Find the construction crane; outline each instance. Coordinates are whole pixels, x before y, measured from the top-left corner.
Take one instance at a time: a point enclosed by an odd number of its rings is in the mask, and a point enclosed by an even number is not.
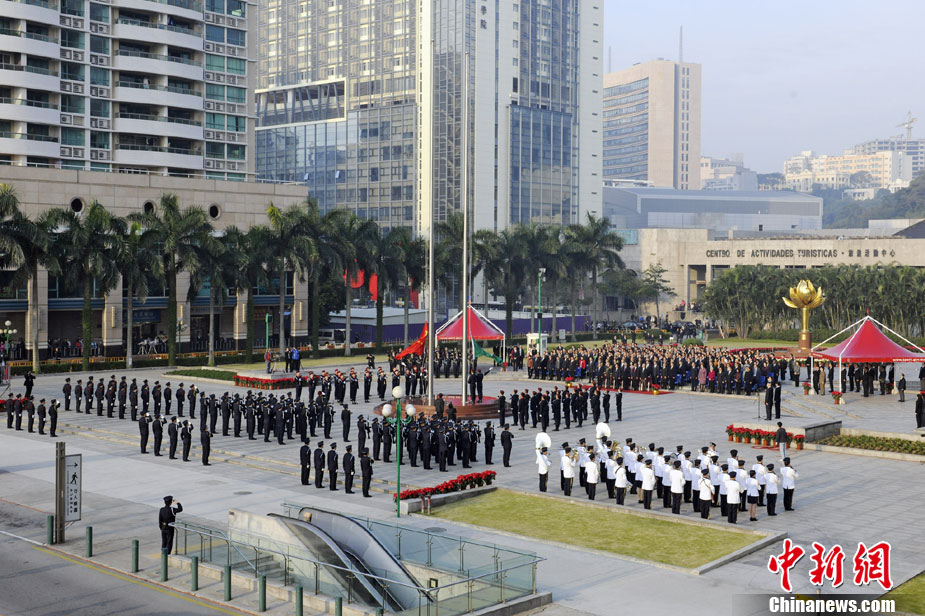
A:
[[[910,110],[907,115],[906,121],[896,126],[900,128],[905,128],[906,132],[906,141],[911,140],[912,127],[916,123],[917,119],[913,116]]]

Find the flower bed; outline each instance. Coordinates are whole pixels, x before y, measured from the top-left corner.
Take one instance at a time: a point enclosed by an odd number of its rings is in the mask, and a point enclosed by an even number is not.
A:
[[[295,378],[265,378],[234,375],[234,385],[241,387],[245,387],[250,389],[273,390],[295,388]]]
[[[901,439],[870,436],[848,436],[842,435],[828,437],[818,442],[818,444],[878,451],[882,451],[920,455],[925,455],[925,442]]]
[[[754,440],[756,444],[761,444],[768,445],[775,444],[776,431],[739,427],[730,424],[726,426],[726,432],[730,441],[750,443]],[[788,440],[787,443],[788,447],[795,439],[797,442],[797,447],[801,449],[805,439],[805,435],[798,435],[788,432],[787,435]]]
[[[416,499],[425,496],[431,496],[449,493],[491,484],[497,474],[495,471],[488,470],[480,473],[475,473],[462,475],[433,487],[405,490],[400,493],[400,500]],[[393,494],[393,500],[399,496],[394,493]]]

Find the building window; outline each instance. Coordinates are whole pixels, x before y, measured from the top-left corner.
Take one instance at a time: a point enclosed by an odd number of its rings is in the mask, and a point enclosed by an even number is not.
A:
[[[90,7],[90,20],[106,23],[109,23],[109,7],[91,2]]]
[[[240,75],[244,75],[246,72],[246,62],[244,59],[236,58],[232,58],[228,57],[227,60],[227,69],[229,73]]]
[[[207,83],[206,86],[206,98],[210,100],[214,100],[225,101],[225,86],[217,84]]]
[[[90,114],[94,117],[110,117],[110,102],[106,100],[96,99],[94,98],[90,100]]]
[[[80,49],[84,49],[84,33],[79,31],[62,28],[61,31],[61,46],[64,47]]]
[[[217,42],[222,43],[225,41],[225,29],[219,26],[207,24],[206,29],[206,40],[213,42]]]
[[[107,149],[110,147],[110,134],[105,132],[90,131],[90,148]]]
[[[221,143],[211,142],[206,142],[206,158],[225,158],[225,144]]]
[[[227,116],[227,129],[231,131],[240,132],[246,132],[246,118],[241,116]]]
[[[239,17],[245,17],[245,2],[238,0],[227,0],[227,14],[232,16]]]
[[[85,131],[81,129],[66,127],[61,127],[61,141],[62,145],[81,146],[85,146]]]
[[[221,130],[225,129],[225,114],[206,113],[206,128],[210,129]]]
[[[242,144],[227,144],[227,158],[235,160],[245,160],[245,146]]]
[[[212,54],[206,54],[206,70],[211,71],[225,72],[225,57]]]
[[[245,46],[246,42],[245,31],[233,29],[230,28],[226,30],[226,40],[228,44],[239,46]]]
[[[224,0],[206,0],[206,10],[210,12],[223,13],[224,11]]]
[[[246,89],[231,86],[227,86],[227,101],[234,103],[240,103],[242,104],[246,102]]]
[[[93,85],[97,85],[110,86],[110,75],[109,70],[97,67],[90,67],[90,83]],[[91,38],[97,38],[96,36]]]
[[[100,36],[90,35],[90,51],[94,53],[103,54],[109,54],[110,50],[109,39]]]

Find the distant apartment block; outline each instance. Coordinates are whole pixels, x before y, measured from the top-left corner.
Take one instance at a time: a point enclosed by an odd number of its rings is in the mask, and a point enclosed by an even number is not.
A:
[[[603,174],[605,180],[622,179],[646,181],[652,185],[687,190],[701,188],[701,65],[692,63],[681,63],[660,59],[604,75],[603,144]]]

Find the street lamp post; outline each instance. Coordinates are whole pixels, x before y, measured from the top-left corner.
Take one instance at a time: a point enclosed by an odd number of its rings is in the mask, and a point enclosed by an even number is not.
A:
[[[12,327],[12,323],[10,320],[6,320],[4,324],[4,329],[0,330],[0,331],[5,337],[5,354],[9,355],[10,359],[12,359],[10,348],[10,339],[11,335],[15,335],[19,331]]]
[[[392,389],[392,394],[395,401],[395,414],[393,417],[393,412],[392,405],[387,403],[382,408],[382,414],[383,420],[391,426],[396,427],[397,456],[396,457],[396,517],[400,517],[400,496],[401,492],[400,473],[400,468],[402,456],[402,427],[410,423],[414,420],[414,407],[410,404],[403,406],[402,402],[405,395],[404,386],[400,384]]]
[[[177,324],[177,333],[176,342],[177,352],[177,356],[179,356],[181,351],[181,333],[186,327],[184,324],[183,319],[178,319]]]
[[[538,293],[537,298],[538,310],[537,333],[542,333],[542,314],[543,316],[541,293],[543,277],[544,277],[547,268],[541,267],[538,271]]]

